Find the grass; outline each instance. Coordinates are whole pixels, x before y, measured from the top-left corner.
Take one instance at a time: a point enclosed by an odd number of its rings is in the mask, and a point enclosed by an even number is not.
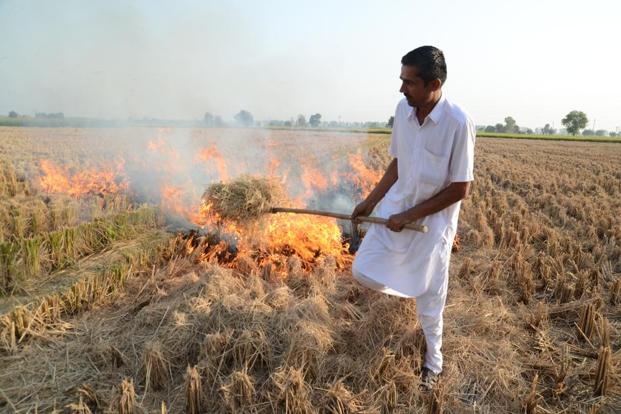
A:
[[[611,137],[607,136],[557,135],[529,134],[499,133],[490,133],[477,131],[477,137],[486,138],[504,138],[521,139],[540,140],[563,141],[588,142],[600,142],[621,143],[621,136]],[[367,128],[369,129],[359,128],[298,128],[276,127],[270,127],[267,129],[282,130],[309,131],[324,132],[340,132],[376,134],[392,134],[392,128]]]
[[[495,133],[477,132],[477,137],[488,138],[502,138],[523,139],[538,140],[561,141],[591,142],[621,143],[621,136],[614,137],[604,136],[560,135],[525,134]]]
[[[10,294],[20,289],[20,285],[25,279],[36,278],[71,265],[81,258],[100,251],[110,246],[114,241],[130,239],[137,236],[144,230],[157,227],[160,223],[160,217],[155,209],[148,207],[143,207],[133,211],[124,212],[110,217],[96,219],[90,222],[76,226],[38,235],[30,238],[24,238],[11,242],[0,243],[1,260],[0,287],[0,294]]]
[[[150,270],[159,259],[161,251],[168,246],[169,234],[153,230],[145,233],[132,242],[114,242],[114,248],[102,254],[84,259],[78,263],[77,267],[54,273],[46,279],[35,282],[28,282],[24,285],[26,294],[0,298],[0,352],[14,352],[28,339],[39,336],[48,329],[63,325],[58,323],[61,316],[73,314],[89,308],[105,299],[109,300],[119,293],[129,278]]]

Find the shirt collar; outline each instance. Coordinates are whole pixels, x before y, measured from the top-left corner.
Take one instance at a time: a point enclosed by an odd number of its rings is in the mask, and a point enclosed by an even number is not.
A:
[[[428,115],[427,118],[429,118],[437,125],[441,119],[444,113],[444,109],[446,102],[445,98],[443,93],[440,98],[432,110]],[[412,120],[415,116],[415,107],[411,107],[408,115],[408,119]]]

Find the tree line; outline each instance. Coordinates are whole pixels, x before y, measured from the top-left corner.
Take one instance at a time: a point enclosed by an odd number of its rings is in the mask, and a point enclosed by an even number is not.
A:
[[[561,122],[567,133],[575,136],[581,134],[584,136],[609,136],[614,137],[619,135],[619,133],[602,129],[596,130],[586,128],[589,121],[587,116],[583,111],[573,110],[564,117]],[[504,123],[498,123],[494,125],[479,127],[479,130],[489,133],[493,133],[534,134],[533,130],[529,128],[520,128],[513,117],[508,116],[504,119]],[[558,133],[558,130],[550,126],[550,124],[546,124],[538,132],[545,135],[554,135]]]
[[[233,116],[233,125],[248,127],[259,126],[309,128],[315,128],[319,126],[333,128],[393,128],[394,116],[390,117],[386,123],[380,122],[348,122],[334,121],[324,122],[320,113],[311,114],[308,119],[302,114],[288,120],[273,120],[263,123],[256,121],[251,112],[243,109]],[[603,129],[590,129],[586,128],[589,121],[587,116],[583,111],[573,110],[564,117],[561,122],[568,134],[575,135],[581,134],[585,136],[621,136],[621,132],[608,131]],[[538,133],[546,135],[553,135],[559,133],[557,129],[547,124],[535,131],[529,128],[521,128],[512,116],[506,116],[503,123],[498,123],[494,125],[478,126],[477,129],[482,132],[491,133],[528,134]],[[229,125],[221,116],[206,112],[203,117],[202,121],[198,121],[201,125],[209,127],[224,127]],[[64,113],[35,113],[35,120],[57,122],[65,120]],[[18,119],[28,120],[32,117],[19,115],[16,111],[9,111],[8,119],[20,120]],[[97,123],[97,120],[81,120],[82,123],[86,122]],[[144,120],[144,122],[166,122],[155,120]]]

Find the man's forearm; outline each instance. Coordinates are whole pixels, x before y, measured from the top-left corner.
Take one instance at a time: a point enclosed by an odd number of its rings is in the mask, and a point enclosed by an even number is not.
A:
[[[367,196],[367,200],[368,200],[375,205],[381,200],[392,186],[397,180],[398,176],[398,163],[397,158],[394,158],[389,165],[386,170],[382,178],[378,183],[371,193]]]
[[[417,205],[404,212],[409,223],[419,219],[438,212],[463,199],[467,196],[469,189],[469,182],[459,182],[455,183],[452,183],[446,188],[428,200]]]

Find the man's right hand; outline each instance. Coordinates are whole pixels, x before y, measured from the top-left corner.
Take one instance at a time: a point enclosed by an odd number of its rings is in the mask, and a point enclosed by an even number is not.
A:
[[[373,203],[366,199],[365,200],[358,204],[354,209],[351,215],[352,220],[354,220],[359,216],[369,216],[372,212],[375,207],[376,203]]]

